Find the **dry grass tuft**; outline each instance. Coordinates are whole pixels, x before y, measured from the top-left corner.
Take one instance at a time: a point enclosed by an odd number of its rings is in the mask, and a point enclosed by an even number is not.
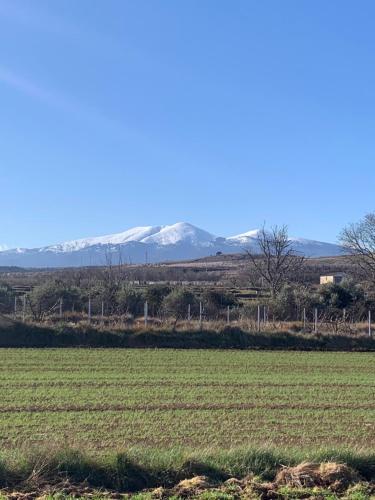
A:
[[[323,486],[328,486],[335,491],[339,491],[345,489],[350,485],[361,480],[357,472],[345,464],[338,464],[334,462],[327,462],[325,463],[321,463],[320,466],[319,471]]]
[[[139,494],[139,498],[161,500],[171,498],[221,498],[271,500],[306,498],[313,498],[317,500],[323,498],[342,498],[356,500],[369,500],[375,491],[375,482],[362,482],[359,474],[345,464],[330,462],[317,463],[311,462],[304,462],[294,467],[283,467],[277,474],[274,482],[262,482],[261,476],[256,476],[250,473],[242,479],[232,477],[226,480],[217,480],[205,475],[199,475],[181,480],[178,484],[172,485],[161,484],[157,489],[154,482],[153,487],[140,487],[133,491]],[[118,485],[112,489],[100,488],[95,488],[86,481],[78,483],[71,482],[67,479],[55,482],[41,481],[37,485],[34,477],[31,484],[24,484],[22,488],[16,489],[9,488],[0,491],[0,498],[30,500],[45,500],[55,498],[79,498],[108,499],[117,500],[121,498],[133,498],[133,493],[125,487]]]
[[[352,484],[360,480],[359,476],[353,469],[346,465],[333,462],[327,462],[319,464],[310,462],[304,462],[294,467],[283,467],[277,474],[275,481],[276,485],[285,485],[290,487],[299,488],[326,487],[334,491],[342,491]]]
[[[212,483],[207,476],[194,476],[193,478],[180,481],[174,489],[174,493],[178,496],[186,497],[190,497],[199,493],[211,487],[212,487]]]

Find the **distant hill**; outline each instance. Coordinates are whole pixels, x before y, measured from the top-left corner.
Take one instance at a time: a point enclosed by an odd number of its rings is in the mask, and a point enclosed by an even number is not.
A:
[[[257,230],[250,231],[231,237],[218,237],[185,221],[171,225],[138,227],[127,230],[123,232],[99,237],[89,237],[34,249],[20,248],[0,251],[0,266],[39,267],[59,267],[105,265],[108,261],[128,263],[152,263],[206,257],[217,253],[230,254],[244,252],[246,248],[257,252]],[[291,238],[294,250],[309,257],[342,256],[342,247],[334,244],[299,238]]]
[[[7,273],[24,272],[25,270],[23,268],[15,266],[0,266],[0,273]]]

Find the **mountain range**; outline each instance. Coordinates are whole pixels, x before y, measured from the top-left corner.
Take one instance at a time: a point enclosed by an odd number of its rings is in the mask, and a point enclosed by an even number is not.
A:
[[[254,230],[230,237],[219,237],[186,222],[181,222],[171,225],[136,227],[123,232],[99,237],[90,237],[38,248],[29,249],[25,248],[6,249],[0,250],[0,266],[43,267],[60,267],[98,265],[105,265],[109,258],[114,264],[120,260],[124,263],[154,263],[158,262],[199,258],[216,254],[220,252],[224,254],[243,253],[247,248],[257,252],[257,238],[258,230]],[[339,256],[343,253],[342,249],[339,245],[301,238],[290,238],[294,250],[308,257]]]

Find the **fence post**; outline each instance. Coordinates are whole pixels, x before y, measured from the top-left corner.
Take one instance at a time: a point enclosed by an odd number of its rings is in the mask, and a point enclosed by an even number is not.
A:
[[[16,319],[17,315],[17,297],[15,294],[14,301],[14,316]]]
[[[306,308],[303,308],[303,331],[307,330],[306,329]]]
[[[345,324],[346,320],[346,308],[344,308],[343,311],[343,321]]]
[[[368,315],[368,334],[371,339],[372,336],[372,326],[371,322],[372,324],[371,310],[369,310]]]
[[[188,322],[192,321],[191,320],[191,306],[192,305],[188,304]]]
[[[199,307],[199,324],[201,330],[202,328],[202,302],[200,302]]]
[[[260,305],[258,305],[257,312],[257,331],[260,332],[260,326],[261,316]]]
[[[229,326],[230,322],[230,307],[228,304],[227,309],[227,323]]]
[[[144,305],[144,323],[147,328],[148,320],[148,302],[146,301]]]
[[[26,306],[26,296],[24,293],[23,298],[23,308],[22,317],[22,321],[25,322]]]
[[[101,321],[103,327],[104,324],[104,301],[102,301],[101,304]]]
[[[59,303],[59,317],[61,321],[62,318],[62,310],[63,300],[64,299],[60,298]]]
[[[88,302],[88,321],[91,322],[91,298],[89,295]]]
[[[318,333],[318,310],[319,309],[315,308],[314,315],[314,333]]]

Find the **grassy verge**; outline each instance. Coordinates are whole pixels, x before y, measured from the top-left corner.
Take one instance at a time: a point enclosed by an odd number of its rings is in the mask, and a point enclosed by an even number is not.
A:
[[[132,492],[155,487],[172,487],[183,479],[199,475],[203,475],[215,481],[223,481],[232,477],[242,478],[251,473],[258,475],[264,480],[272,480],[281,466],[298,464],[304,461],[345,463],[357,471],[364,480],[375,481],[375,454],[364,454],[346,451],[323,450],[306,454],[300,451],[288,452],[265,450],[244,449],[224,452],[214,452],[188,453],[174,450],[166,451],[153,451],[131,450],[125,453],[115,453],[102,456],[91,456],[72,450],[64,450],[53,452],[32,451],[26,454],[7,453],[2,455],[0,463],[0,488],[31,488],[40,483],[59,484],[63,480],[73,483],[85,483],[96,488],[103,488],[125,492]]]
[[[133,329],[115,330],[96,328],[88,325],[76,327],[64,325],[44,326],[9,321],[0,323],[0,347],[90,347],[147,348],[228,349],[307,350],[348,351],[375,351],[375,339],[364,335],[359,336],[326,334],[319,335],[285,332],[263,332],[257,333],[234,327],[226,327],[219,329],[186,330],[182,331],[171,329]]]

